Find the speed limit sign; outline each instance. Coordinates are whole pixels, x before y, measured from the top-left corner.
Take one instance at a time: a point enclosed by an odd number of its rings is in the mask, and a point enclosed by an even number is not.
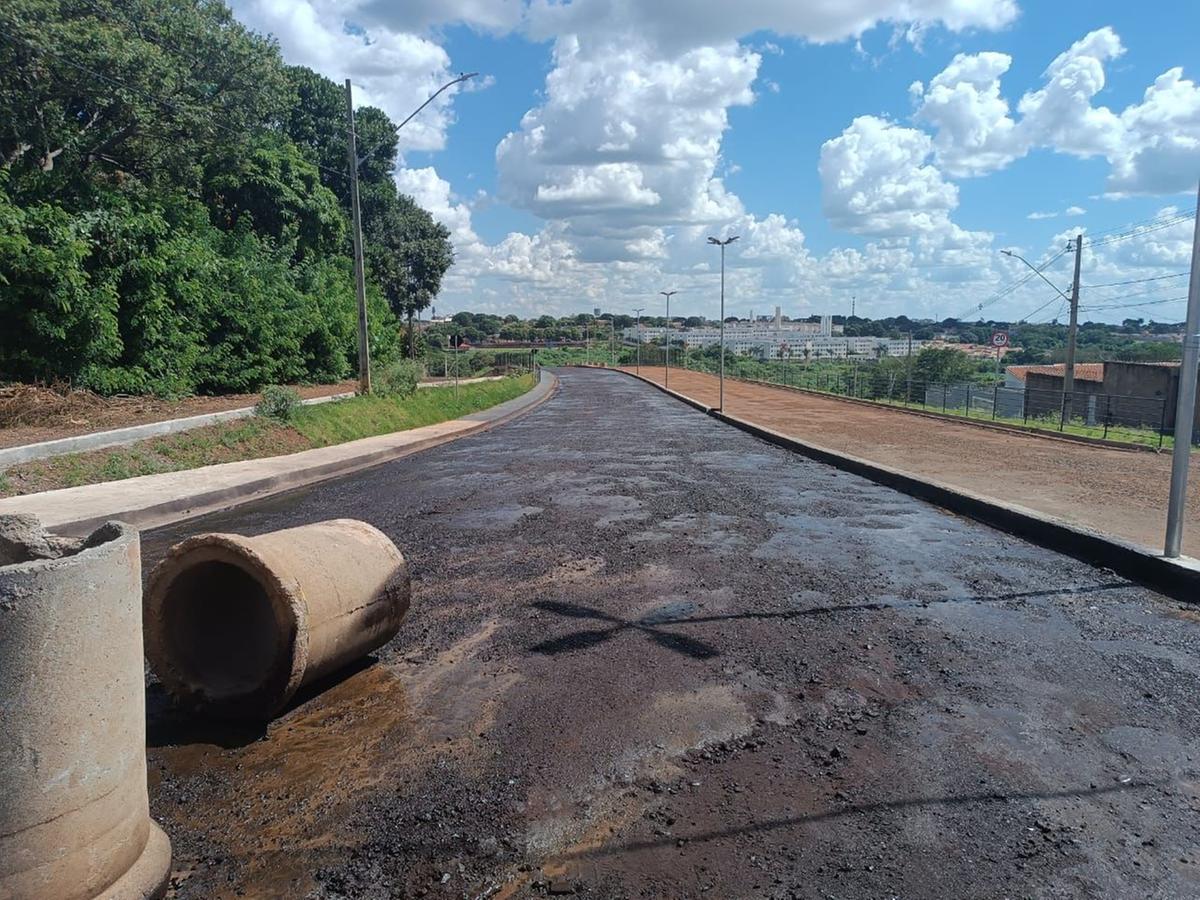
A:
[[[1009,334],[1004,331],[995,331],[991,337],[991,343],[994,348],[1003,348],[1009,346]]]

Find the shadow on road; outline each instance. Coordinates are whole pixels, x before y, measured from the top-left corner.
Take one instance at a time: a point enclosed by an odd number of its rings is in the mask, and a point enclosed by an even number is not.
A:
[[[705,642],[666,630],[662,626],[712,623],[740,620],[780,620],[831,615],[856,611],[879,611],[895,609],[922,608],[937,604],[992,603],[1048,597],[1078,595],[1133,587],[1130,582],[1122,581],[1076,588],[1064,588],[991,595],[937,598],[898,603],[878,602],[848,604],[771,612],[746,612],[707,616],[663,618],[652,615],[638,620],[627,620],[593,607],[557,601],[541,601],[531,604],[535,608],[569,618],[608,622],[608,628],[582,630],[540,642],[528,648],[531,652],[544,655],[553,655],[590,648],[612,639],[629,630],[639,631],[664,648],[698,659],[710,659],[720,655],[720,651]]]
[[[1079,799],[1121,792],[1161,788],[1170,782],[1160,780],[1119,783],[1099,788],[1082,788],[1043,792],[1006,793],[999,791],[953,796],[904,798],[895,800],[844,806],[840,808],[791,817],[771,819],[736,828],[720,829],[694,834],[676,833],[665,837],[605,847],[583,849],[565,855],[569,857],[595,857],[612,856],[670,845],[675,846],[680,841],[695,843],[764,832],[851,816],[916,808],[965,805],[976,803],[1009,803],[1014,802],[1065,799]]]

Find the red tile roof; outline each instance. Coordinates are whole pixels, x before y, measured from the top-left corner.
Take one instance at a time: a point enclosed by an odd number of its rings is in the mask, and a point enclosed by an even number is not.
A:
[[[1025,381],[1028,374],[1038,374],[1063,377],[1065,372],[1065,364],[1057,364],[1053,365],[1032,365],[1010,366],[1005,370],[1021,381]],[[1104,363],[1077,363],[1074,368],[1074,373],[1076,381],[1104,382]]]

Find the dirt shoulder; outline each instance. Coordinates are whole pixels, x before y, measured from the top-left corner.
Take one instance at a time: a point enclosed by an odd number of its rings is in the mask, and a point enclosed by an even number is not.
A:
[[[966,423],[946,422],[882,407],[878,408],[777,388],[730,380],[725,383],[725,412],[820,446],[1054,516],[1155,549],[1162,548],[1171,462],[1171,455],[1099,447],[978,427]],[[718,403],[718,378],[709,374],[671,369],[669,387],[712,407]],[[1200,454],[1193,457],[1183,551],[1200,557]],[[662,384],[664,371],[642,366],[642,376]]]
[[[5,416],[16,420],[14,424],[0,428],[0,448],[18,446],[114,429],[254,406],[261,396],[257,393],[235,394],[219,396],[198,396],[169,400],[148,396],[101,397],[89,392],[77,391],[64,395],[48,390],[32,392],[32,388],[15,388],[30,395],[22,398],[22,410]],[[344,381],[335,384],[293,386],[303,399],[308,399],[356,391],[357,381]],[[5,398],[0,395],[0,407]]]

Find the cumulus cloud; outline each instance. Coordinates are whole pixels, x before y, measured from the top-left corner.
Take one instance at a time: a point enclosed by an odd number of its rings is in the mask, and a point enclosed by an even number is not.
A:
[[[570,218],[583,234],[606,226],[631,228],[710,220],[738,213],[739,206],[714,179],[729,106],[750,104],[760,56],[736,44],[692,49],[670,58],[658,58],[646,43],[599,44],[570,36],[559,40],[554,52],[555,68],[547,78],[545,103],[525,113],[519,129],[502,139],[496,153],[502,198],[545,219]]]
[[[909,88],[916,105],[915,119],[935,129],[934,147],[938,164],[951,177],[979,176],[1003,168],[1039,147],[1083,158],[1105,157],[1111,166],[1107,189],[1114,194],[1164,194],[1189,189],[1195,177],[1195,162],[1200,150],[1200,88],[1177,67],[1166,71],[1147,89],[1141,102],[1129,106],[1118,113],[1094,101],[1106,85],[1106,65],[1127,52],[1115,30],[1107,26],[1090,32],[1056,57],[1043,73],[1043,85],[1021,96],[1015,117],[1001,91],[1001,79],[1011,66],[1012,58],[1002,53],[960,54],[925,87],[919,81]]]
[[[288,63],[307,66],[339,83],[347,76],[354,81],[356,105],[378,105],[396,122],[403,119],[450,77],[450,58],[444,49],[430,37],[381,25],[362,26],[354,17],[356,8],[329,0],[233,0],[232,6],[237,17],[252,29],[275,36]],[[452,88],[400,132],[400,150],[439,150],[444,146],[446,130],[451,121]]]
[[[945,230],[949,223],[949,214],[958,204],[958,188],[944,179],[939,169],[929,162],[932,151],[932,140],[924,131],[901,126],[874,116],[861,116],[853,121],[841,135],[822,144],[818,169],[821,178],[823,211],[835,227],[861,234],[905,236],[917,233]]]
[[[1012,23],[1019,13],[1015,0],[907,0],[901,4],[890,0],[860,0],[838,3],[807,3],[794,0],[745,0],[732,4],[718,0],[571,0],[532,0],[527,17],[527,27],[534,36],[548,39],[565,33],[623,35],[636,31],[660,46],[675,50],[723,42],[761,31],[823,43],[857,38],[881,23],[900,27],[914,38],[927,28],[940,26],[955,32],[973,28],[997,29]]]

